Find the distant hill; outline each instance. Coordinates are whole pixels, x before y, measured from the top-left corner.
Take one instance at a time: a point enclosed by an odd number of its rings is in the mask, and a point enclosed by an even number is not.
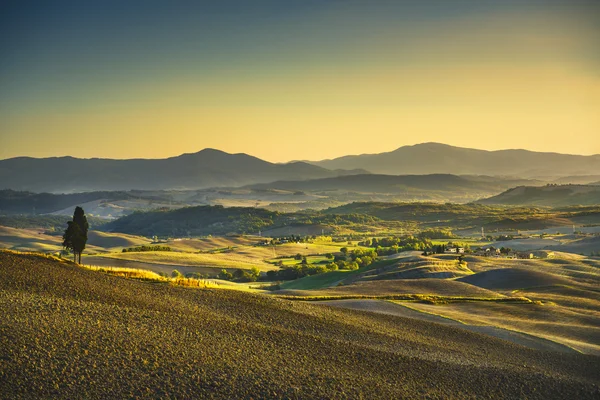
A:
[[[447,174],[412,175],[402,175],[398,176],[392,175],[371,174],[367,175],[352,175],[300,181],[278,181],[270,183],[250,185],[252,189],[272,189],[314,191],[326,191],[339,190],[363,193],[405,193],[413,191],[443,191],[450,192],[479,191],[496,191],[502,188],[512,187],[516,184],[523,183],[531,184],[541,182],[523,179],[497,178],[486,176],[459,176]]]
[[[147,212],[137,212],[108,223],[104,227],[104,231],[126,233],[148,236],[156,235],[163,236],[174,235],[172,236],[221,234],[248,232],[257,232],[262,229],[269,227],[273,224],[273,220],[280,214],[259,208],[241,207],[225,208],[221,206],[199,206],[182,208],[175,210],[159,210]]]
[[[121,192],[94,192],[66,194],[35,193],[24,191],[4,190],[0,190],[0,215],[23,214],[44,214],[54,212],[66,208],[96,200],[103,199],[109,199],[113,200],[134,198],[131,193]]]
[[[297,162],[285,164],[274,164],[242,153],[232,154],[212,149],[206,149],[199,152],[165,159],[131,159],[125,160],[103,159],[81,159],[70,157],[37,158],[23,157],[0,160],[0,189],[9,189],[56,193],[106,190],[153,189],[194,189],[211,187],[236,186],[279,180],[292,180],[330,177],[352,172],[344,171],[333,171],[303,162]]]
[[[102,230],[110,232],[116,232],[147,236],[197,236],[254,233],[285,227],[294,227],[299,229],[319,225],[319,230],[332,226],[347,226],[353,224],[369,224],[378,222],[377,218],[366,215],[360,215],[324,214],[319,212],[291,213],[282,213],[254,207],[227,207],[218,206],[206,206],[186,207],[173,210],[164,209],[145,212],[136,212],[103,225]]]
[[[600,204],[600,186],[590,185],[549,185],[540,187],[521,186],[510,189],[498,195],[478,201],[479,203],[486,204],[519,205],[553,206],[590,205],[596,205]]]
[[[551,182],[555,184],[572,184],[589,185],[587,184],[596,185],[600,185],[600,175],[582,175],[580,176],[567,176],[559,178]]]
[[[475,174],[501,176],[517,176],[527,178],[542,178],[583,175],[600,174],[600,155],[586,156],[536,152],[524,150],[509,150],[489,151],[457,147],[436,143],[424,143],[412,146],[404,146],[390,152],[375,154],[351,155],[333,159],[311,162],[315,165],[330,169],[350,169],[363,168],[373,173],[398,175],[403,174],[424,174],[445,173],[461,175],[468,174]]]
[[[473,233],[479,231],[483,225],[487,231],[497,230],[536,230],[575,224],[581,225],[598,223],[600,219],[600,207],[581,207],[545,208],[534,206],[526,206],[518,207],[503,205],[492,205],[477,203],[462,204],[420,203],[356,202],[320,211],[324,214],[337,215],[368,215],[386,221],[416,221],[424,227],[429,228],[448,228],[454,230],[474,229]]]

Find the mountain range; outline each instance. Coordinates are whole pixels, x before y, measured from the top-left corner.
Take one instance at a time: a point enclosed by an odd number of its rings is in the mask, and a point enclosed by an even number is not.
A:
[[[438,143],[425,143],[417,145],[401,147],[393,151],[376,154],[350,155],[328,160],[317,161],[310,163],[325,168],[332,169],[363,168],[373,173],[397,175],[445,173],[459,175],[471,175],[516,176],[521,178],[552,179],[569,176],[596,175],[600,173],[600,155],[587,156],[537,152],[525,150],[506,150],[490,151],[456,147]],[[594,177],[588,182],[560,182],[563,183],[591,183]]]
[[[219,150],[211,149],[164,159],[82,159],[69,157],[36,158],[22,157],[0,160],[0,189],[24,190],[38,192],[64,193],[111,190],[143,190],[198,189],[214,187],[234,187],[278,181],[296,181],[329,178],[359,174],[416,175],[439,174],[503,176],[512,179],[538,179],[546,182],[561,178],[572,183],[583,183],[587,180],[596,180],[600,173],[600,155],[587,156],[552,153],[541,153],[524,150],[487,151],[455,147],[437,143],[426,143],[418,145],[401,147],[391,152],[340,157],[335,159],[310,162],[271,163],[243,153],[231,154]]]
[[[22,157],[0,160],[0,189],[25,190],[39,192],[76,192],[106,190],[120,190],[141,189],[145,190],[166,189],[196,189],[212,187],[230,187],[279,180],[299,180],[338,176],[348,171],[334,171],[302,162],[283,164],[271,163],[246,154],[231,154],[213,149],[205,149],[199,152],[163,159],[129,159],[125,160],[105,159],[81,159],[70,157],[48,158],[38,158]]]

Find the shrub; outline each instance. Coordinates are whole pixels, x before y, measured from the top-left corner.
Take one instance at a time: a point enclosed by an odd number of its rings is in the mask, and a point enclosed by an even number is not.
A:
[[[183,275],[177,270],[173,270],[171,276],[171,277],[176,279],[183,278]]]
[[[141,246],[127,248],[123,248],[121,252],[140,252],[159,251],[171,251],[171,248],[168,246],[162,246],[158,245],[150,246],[143,245]]]
[[[233,275],[226,270],[227,269],[222,269],[218,276],[219,279],[227,280],[231,280],[233,279]]]

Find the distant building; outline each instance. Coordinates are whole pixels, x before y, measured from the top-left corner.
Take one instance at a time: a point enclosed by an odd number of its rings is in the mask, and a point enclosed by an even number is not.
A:
[[[517,258],[522,259],[532,259],[534,258],[534,254],[530,252],[521,252],[517,253]]]

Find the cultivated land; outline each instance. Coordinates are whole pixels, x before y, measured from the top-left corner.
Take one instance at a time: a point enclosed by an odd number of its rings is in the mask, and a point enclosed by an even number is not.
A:
[[[328,305],[431,320],[433,315],[436,321],[463,328],[514,340],[526,346],[566,349],[600,356],[600,259],[555,252],[555,258],[523,260],[487,257],[465,256],[463,265],[447,255],[425,257],[408,253],[350,273],[332,273],[304,278],[281,285],[282,290],[275,292],[290,299],[324,301]]]
[[[310,257],[314,255],[338,252],[343,244],[328,242],[300,243],[287,243],[274,246],[257,246],[259,242],[264,241],[264,237],[252,236],[243,236],[171,239],[154,244],[150,239],[140,236],[91,230],[88,235],[88,241],[82,262],[87,265],[107,266],[148,269],[158,273],[171,274],[175,268],[183,273],[200,273],[214,276],[222,269],[233,271],[237,269],[248,270],[256,266],[262,272],[278,268],[274,264],[281,259],[288,265],[300,262],[290,257],[300,254],[308,257],[314,262],[325,260],[323,256]],[[20,229],[0,226],[0,246],[6,249],[22,251],[36,251],[57,254],[62,248],[62,237],[55,233],[51,234],[43,229]],[[121,250],[144,245],[149,247],[153,244],[170,247],[172,251],[123,252]]]
[[[34,387],[30,397],[147,397],[212,397],[351,398],[429,397],[434,398],[517,397],[592,398],[600,396],[598,366],[600,349],[600,261],[599,235],[600,210],[597,206],[555,208],[419,203],[369,203],[352,203],[332,209],[289,214],[253,208],[198,207],[137,213],[111,223],[94,220],[83,261],[88,268],[30,255],[0,253],[0,300],[8,318],[0,326],[7,353],[0,353],[0,377],[9,376],[22,383],[0,389],[9,398],[27,397],[24,387]],[[0,227],[0,247],[58,254],[62,241],[60,216],[11,216],[0,219],[12,227]],[[440,236],[416,237],[419,250],[391,254],[382,248],[376,261],[360,259],[373,249],[357,245],[359,241],[384,240],[438,232]],[[504,247],[522,252],[528,259],[478,256],[467,247]],[[452,241],[468,248],[460,261],[456,254],[423,254],[426,237],[430,249]],[[353,259],[342,256],[341,247],[365,252],[355,256],[363,268],[332,270],[328,264],[339,260],[341,268],[349,268]],[[311,236],[296,244],[294,239],[272,237],[300,233]],[[208,280],[180,279],[174,269],[187,276],[211,276]],[[235,282],[215,278],[229,279],[223,269],[234,275]],[[263,236],[238,234],[242,232],[261,232]],[[317,274],[290,280],[309,272]],[[224,236],[210,236],[211,229]],[[488,235],[481,238],[482,225]]]
[[[599,398],[600,357],[575,353],[537,350],[467,330],[420,319],[337,308],[222,289],[195,289],[125,279],[40,257],[0,252],[0,304],[4,314],[0,322],[0,393],[6,398],[208,397],[215,398],[484,398]]]

